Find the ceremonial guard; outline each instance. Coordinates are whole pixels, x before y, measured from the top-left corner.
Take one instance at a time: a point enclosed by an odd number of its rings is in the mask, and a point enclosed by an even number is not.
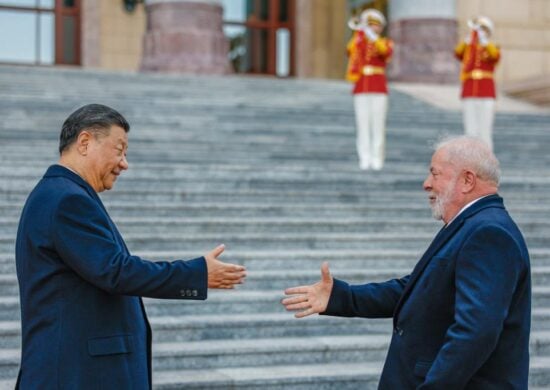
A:
[[[349,60],[346,75],[347,80],[354,83],[354,104],[357,132],[357,148],[360,168],[364,170],[369,169],[380,170],[383,166],[385,155],[385,132],[387,108],[387,83],[385,73],[385,68],[391,57],[393,49],[393,42],[389,39],[381,37],[381,33],[386,23],[384,15],[375,9],[367,9],[361,13],[359,20],[353,18],[347,23],[354,33],[347,46]]]
[[[480,137],[492,147],[492,131],[494,116],[495,95],[494,70],[500,58],[500,50],[490,39],[494,30],[493,22],[488,17],[478,17],[468,22],[469,32],[468,36],[455,47],[455,55],[462,63],[460,78],[462,82],[463,118],[465,134]]]

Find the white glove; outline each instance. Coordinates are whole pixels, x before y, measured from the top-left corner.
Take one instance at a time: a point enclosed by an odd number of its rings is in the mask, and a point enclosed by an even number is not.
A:
[[[372,41],[376,41],[378,39],[379,35],[374,32],[371,28],[367,27],[364,30],[365,34],[368,38],[368,39]]]
[[[464,41],[468,46],[471,42],[471,34],[467,34],[465,38],[464,37]]]
[[[478,34],[478,38],[481,45],[481,46],[485,47],[489,43],[487,34],[486,33],[483,29],[480,28],[477,32]]]

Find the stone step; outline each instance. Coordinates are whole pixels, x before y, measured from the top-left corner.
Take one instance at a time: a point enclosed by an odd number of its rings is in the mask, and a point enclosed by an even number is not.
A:
[[[393,234],[400,233],[404,235],[412,233],[428,233],[434,236],[440,228],[441,224],[430,219],[401,219],[353,217],[341,218],[334,217],[330,218],[309,217],[295,218],[288,217],[242,218],[217,218],[165,217],[161,218],[147,217],[121,217],[114,220],[123,236],[135,234],[163,235],[167,232],[177,232],[181,235],[212,234],[222,235],[228,232],[237,232],[241,234],[269,234],[276,235],[282,232],[286,234],[306,232],[310,234],[323,233],[350,233],[355,234],[384,233]],[[535,220],[531,218],[526,220],[522,218],[516,221],[523,234],[529,237],[533,234],[550,236],[550,220]],[[0,235],[9,235],[17,231],[18,218],[6,218],[0,222]]]
[[[384,360],[388,348],[390,335],[379,335],[361,336],[331,336],[321,337],[260,339],[238,340],[221,340],[175,343],[157,343],[153,345],[153,369],[156,373],[161,370],[210,369],[253,366],[268,366],[297,364],[337,363],[364,361],[379,362]],[[13,349],[0,351],[0,373],[4,376],[0,379],[7,379],[17,375],[20,358],[20,350]]]
[[[365,390],[377,388],[382,365],[377,363],[353,362],[355,363],[334,364],[276,366],[265,368],[248,367],[232,369],[223,369],[205,372],[194,370],[189,372],[180,370],[157,372],[154,377],[155,389],[178,389],[185,388],[216,389],[239,388],[257,388],[273,390],[282,390],[290,388],[300,390],[332,389],[353,390]],[[548,372],[550,365],[550,357],[538,357],[531,359],[529,382],[529,386],[548,386],[550,379]]]
[[[412,268],[422,254],[422,249],[416,253],[409,250],[354,250],[344,249],[332,251],[328,250],[291,250],[287,251],[279,249],[275,251],[250,251],[236,250],[230,244],[222,256],[224,261],[242,264],[252,269],[260,270],[269,269],[288,269],[297,268],[313,270],[318,269],[322,261],[329,260],[332,266],[336,266],[340,268],[361,268],[374,269],[378,267],[384,267],[390,264],[396,267]],[[155,261],[169,261],[175,259],[189,259],[199,257],[202,253],[195,251],[137,251],[132,254]],[[15,256],[13,252],[0,253],[0,274],[15,274]],[[547,260],[550,264],[550,251],[543,250],[531,253],[533,264],[544,265]]]
[[[385,223],[404,221],[413,221],[421,225],[430,223],[435,226],[441,224],[432,220],[429,208],[422,203],[416,206],[386,205],[374,205],[370,206],[339,203],[327,204],[323,206],[312,204],[297,204],[277,205],[246,203],[248,204],[224,204],[214,205],[210,203],[164,203],[157,205],[136,202],[125,206],[110,202],[106,205],[113,220],[121,227],[140,220],[161,225],[168,222],[172,219],[189,220],[202,220],[207,221],[220,220],[230,222],[242,220],[251,223],[257,221],[264,222],[275,218],[279,220],[292,219],[300,219],[314,222],[326,218],[325,223],[338,223],[338,219],[346,218],[361,222],[379,221]],[[542,214],[550,213],[550,207],[529,207],[515,204],[507,209],[521,227],[532,228],[538,226],[538,223],[547,223],[546,220],[539,220]],[[5,202],[0,204],[0,214],[4,216],[0,223],[12,229],[17,226],[23,206],[22,202]]]
[[[152,300],[145,298],[149,314],[156,316],[162,316],[194,314],[208,314],[214,312],[223,312],[227,307],[231,307],[231,313],[272,313],[281,311],[280,301],[284,296],[284,289],[291,287],[314,283],[319,280],[319,273],[317,273],[302,277],[296,276],[286,279],[274,279],[272,274],[279,271],[252,272],[249,269],[249,275],[244,285],[239,286],[235,291],[219,293],[215,291],[210,293],[210,297],[206,302],[198,301],[192,301]],[[1,276],[0,315],[0,320],[10,320],[19,319],[19,291],[16,277],[10,276]],[[550,292],[547,281],[549,277],[548,271],[544,276],[534,275],[533,300],[533,308],[550,308]],[[373,282],[388,280],[392,277],[401,277],[407,273],[392,274],[389,270],[386,275],[381,272],[373,272],[368,276],[361,276],[345,277],[347,272],[334,270],[333,275],[352,284],[358,285]],[[539,283],[540,279],[546,280],[544,283]],[[268,278],[263,279],[267,274]]]
[[[381,204],[366,205],[348,204],[335,202],[322,205],[307,203],[283,204],[268,204],[256,202],[240,203],[229,203],[167,202],[159,202],[154,204],[136,201],[130,204],[113,201],[105,204],[112,218],[118,224],[136,217],[158,219],[162,222],[165,217],[196,218],[211,219],[235,218],[251,220],[277,217],[282,218],[294,217],[323,218],[354,217],[363,219],[370,218],[388,220],[400,218],[417,218],[421,220],[430,219],[431,213],[427,205],[395,205],[391,207]],[[23,202],[0,202],[0,212],[3,217],[2,224],[17,223],[24,204]],[[521,215],[524,219],[540,216],[541,209],[518,206],[514,208],[514,215]]]
[[[325,158],[345,157],[344,150],[353,150],[355,138],[355,131],[352,121],[336,124],[326,123],[320,126],[312,125],[307,122],[281,121],[274,125],[259,118],[254,125],[242,126],[236,122],[228,123],[223,119],[216,123],[213,130],[201,132],[195,131],[199,123],[188,123],[178,126],[177,134],[171,129],[163,128],[162,124],[151,125],[147,123],[137,122],[132,117],[132,128],[139,131],[130,133],[128,154],[129,160],[142,162],[141,157],[152,160],[152,155],[164,151],[173,157],[177,155],[173,146],[176,141],[180,144],[178,148],[184,154],[196,155],[214,150],[219,151],[221,156],[230,161],[235,157],[243,158],[239,155],[235,156],[231,153],[249,151],[251,158],[267,153],[290,153],[298,157],[297,153],[302,149],[304,157],[317,151],[329,151],[332,145],[334,156],[325,156]],[[26,145],[31,152],[36,152],[34,158],[38,161],[54,158],[60,129],[50,127],[47,132],[31,129],[23,135],[19,135],[18,130],[4,124],[0,128],[3,138],[7,140],[0,148],[3,152],[16,156],[25,149],[20,140],[28,138]],[[417,149],[412,144],[428,135],[421,131],[407,134],[404,129],[396,128],[387,138],[389,145],[394,148],[388,150],[391,160],[399,156],[406,157],[399,153],[404,151],[411,152],[407,157],[410,161],[430,154],[428,149]],[[155,156],[156,163],[162,162],[166,155]],[[501,142],[507,142],[513,140],[504,135]],[[216,138],[223,141],[223,145],[216,143]],[[16,171],[23,169],[26,165],[20,165]],[[6,170],[0,170],[0,174],[10,173]],[[182,121],[187,119],[182,117]],[[35,170],[40,166],[35,166]]]
[[[153,389],[159,390],[202,389],[200,390],[247,389],[284,390],[291,388],[295,390],[327,390],[331,389],[348,390],[375,390],[378,386],[378,382],[382,368],[382,363],[355,362],[345,363],[281,366],[228,368],[212,370],[188,370],[156,371],[153,375]],[[550,382],[548,371],[550,364],[550,358],[531,358],[529,382],[529,389],[534,390],[547,389]],[[0,380],[0,390],[13,389],[15,385],[15,379]]]
[[[406,249],[402,250],[391,249],[387,250],[365,250],[361,249],[355,250],[344,249],[338,250],[305,250],[301,249],[272,251],[236,250],[229,245],[221,258],[226,261],[242,264],[251,269],[259,270],[276,269],[291,269],[314,270],[318,269],[323,261],[329,261],[332,268],[339,268],[343,269],[358,268],[372,269],[383,268],[388,266],[405,269],[412,269],[422,254],[424,248],[415,252]],[[169,261],[175,259],[188,259],[200,256],[200,252],[194,251],[137,251],[132,253],[143,258],[158,261]],[[545,249],[531,249],[530,254],[532,266],[550,267],[550,251]],[[0,274],[15,274],[15,258],[12,252],[0,254]]]
[[[332,148],[333,155],[327,155],[330,148],[317,147],[312,150],[301,148],[294,150],[285,148],[280,151],[276,149],[259,151],[251,151],[247,149],[226,149],[226,153],[210,148],[204,151],[196,150],[192,151],[171,150],[160,146],[158,153],[162,153],[162,158],[153,158],[149,155],[155,151],[148,147],[142,151],[136,150],[128,152],[128,160],[131,168],[121,176],[120,180],[160,180],[171,177],[191,180],[201,176],[200,172],[196,172],[196,167],[205,166],[203,177],[219,180],[225,179],[246,180],[261,179],[263,175],[278,178],[293,178],[304,180],[309,176],[314,179],[323,177],[320,167],[328,166],[335,168],[335,172],[330,171],[329,176],[335,176],[336,172],[341,171],[343,178],[353,178],[358,179],[370,173],[360,171],[357,167],[357,155],[350,154],[353,144],[341,146],[340,152]],[[0,176],[7,178],[17,179],[22,183],[29,181],[33,181],[42,176],[48,166],[57,163],[58,157],[55,153],[57,146],[52,144],[47,152],[36,151],[37,155],[34,160],[36,169],[30,171],[26,168],[24,173],[15,174],[9,171],[10,167],[22,167],[18,162],[24,163],[19,153],[28,153],[33,151],[25,150],[18,151],[15,146],[3,151],[0,160],[8,171]],[[397,168],[406,164],[397,158],[388,158],[389,164],[387,173],[391,178],[403,176],[403,171]],[[422,172],[422,165],[429,156],[418,156],[418,160],[411,158],[405,161],[412,166],[403,167],[408,170],[413,168],[418,175],[426,173],[425,168]],[[143,164],[149,161],[156,164],[163,164],[170,168],[165,172],[160,168],[158,176],[154,174],[155,170],[135,167],[133,161],[139,161]],[[236,170],[228,174],[225,164],[244,166],[254,165],[254,169],[246,170]],[[204,153],[216,153],[207,163],[211,166],[223,166],[218,170],[209,170],[207,165],[203,163]],[[190,169],[180,169],[173,172],[177,166],[188,166]],[[280,165],[282,169],[273,170]],[[300,175],[300,171],[307,173]]]
[[[350,96],[345,94],[345,99],[331,102],[333,106],[327,106],[320,110],[308,103],[306,99],[296,95],[293,101],[297,107],[284,107],[259,103],[248,93],[239,101],[233,97],[218,99],[214,96],[208,96],[208,102],[204,99],[190,99],[181,104],[168,101],[151,109],[139,110],[139,105],[150,103],[148,99],[137,99],[130,103],[130,96],[124,101],[117,100],[113,105],[130,118],[133,125],[140,124],[148,125],[143,131],[153,132],[158,125],[166,132],[170,131],[176,126],[185,128],[191,125],[216,123],[230,125],[233,132],[240,133],[242,129],[234,125],[238,123],[243,128],[249,128],[256,123],[268,124],[268,129],[286,124],[302,124],[314,131],[316,127],[321,128],[329,126],[353,128],[353,104]],[[403,108],[399,104],[401,94],[392,91],[390,110],[387,121],[390,126],[402,130],[408,130],[407,136],[413,136],[419,133],[424,134],[437,131],[437,126],[445,126],[447,131],[461,128],[460,119],[460,112],[456,112],[428,109],[419,110]],[[73,107],[64,107],[58,103],[44,100],[39,96],[6,96],[3,89],[0,94],[4,101],[2,114],[7,119],[3,125],[7,127],[19,127],[29,124],[23,119],[32,119],[34,124],[40,117],[48,126],[44,126],[42,132],[51,131],[52,125],[60,126],[59,119],[64,117]],[[495,138],[506,137],[514,134],[514,127],[525,121],[525,134],[542,136],[545,115],[521,115],[497,113],[495,124],[501,131],[495,134]],[[205,126],[203,130],[207,133],[214,132],[218,127]],[[20,108],[33,103],[36,108],[31,111]],[[58,100],[65,98],[71,104],[72,96],[59,96]],[[109,98],[103,93],[100,99],[109,104]],[[260,133],[267,130],[260,126],[255,132]],[[316,119],[311,121],[313,113]],[[427,116],[426,111],[432,111]],[[212,111],[217,112],[214,117]]]
[[[131,117],[132,127],[128,155],[131,162],[143,162],[143,160],[153,160],[157,163],[164,161],[167,156],[176,157],[175,141],[179,144],[177,150],[181,150],[180,158],[193,157],[216,150],[224,160],[243,159],[245,151],[249,153],[249,160],[264,155],[276,156],[291,155],[300,160],[304,160],[320,151],[332,151],[332,155],[324,155],[318,154],[319,160],[347,159],[354,156],[347,152],[354,152],[355,130],[353,121],[348,118],[341,119],[341,123],[312,124],[305,119],[301,121],[279,121],[275,125],[259,117],[253,125],[242,126],[242,119],[237,117],[233,124],[225,118],[212,124],[215,129],[196,132],[197,127],[203,126],[207,119],[180,117],[176,133],[171,128],[174,123],[158,124],[137,121]],[[33,160],[40,162],[56,160],[56,149],[58,145],[59,123],[44,126],[48,132],[37,130],[37,126],[25,128],[25,134],[19,134],[23,130],[4,123],[0,128],[2,138],[7,141],[0,146],[0,150],[10,156],[16,157],[25,164],[20,154],[26,148],[33,153]],[[409,129],[389,120],[388,126],[393,127],[387,136],[387,156],[389,161],[418,161],[422,158],[430,158],[430,148],[418,148],[418,144],[422,143],[428,137],[437,137],[437,133],[432,130],[424,131],[420,128]],[[498,156],[506,163],[512,158],[510,148],[518,154],[520,166],[528,162],[523,154],[530,150],[538,151],[542,146],[536,142],[545,142],[542,125],[540,130],[526,130],[526,138],[522,144],[516,144],[513,130],[506,134],[499,133],[496,139]],[[544,160],[544,156],[537,153],[532,158]],[[212,155],[208,162],[216,161],[219,155]],[[32,122],[37,119],[31,117],[23,120]],[[460,125],[450,124],[459,132]],[[6,159],[10,163],[15,166],[11,159]],[[23,138],[29,142],[22,144]],[[198,161],[205,163],[204,157]],[[168,154],[157,155],[163,151]],[[20,164],[19,169],[25,166]]]
[[[213,313],[222,313],[230,309],[232,314],[279,313],[284,310],[280,303],[284,295],[285,288],[314,283],[320,278],[319,273],[306,276],[300,278],[296,276],[286,279],[273,279],[273,272],[264,272],[262,276],[268,275],[265,281],[254,276],[254,272],[249,272],[250,275],[243,286],[239,286],[235,291],[226,292],[210,291],[208,301],[193,301],[161,300],[144,298],[148,314],[153,317],[197,315],[205,315]],[[20,319],[20,311],[17,282],[14,277],[6,281],[7,277],[2,277],[0,281],[4,295],[0,296],[0,321],[11,321]],[[543,276],[534,275],[533,300],[532,304],[535,309],[550,309],[550,289],[546,287],[550,272],[548,272]],[[345,272],[335,270],[333,275],[353,284],[362,284],[379,281],[384,281],[394,277],[403,276],[407,273],[391,273],[389,270],[387,275],[380,272],[376,275],[348,277]],[[546,315],[545,312],[539,312],[539,316]],[[540,284],[541,277],[545,282]],[[539,323],[532,326],[539,327]]]
[[[295,149],[281,148],[275,148],[261,151],[249,150],[242,146],[240,148],[219,150],[210,148],[202,152],[195,148],[191,151],[180,150],[172,152],[168,149],[160,147],[158,152],[162,156],[154,159],[149,155],[155,151],[150,148],[139,150],[130,150],[128,157],[130,162],[131,170],[121,177],[126,178],[132,172],[141,172],[134,168],[133,161],[162,163],[168,166],[175,165],[202,165],[204,153],[213,153],[213,157],[209,160],[210,164],[222,165],[226,163],[245,165],[255,164],[258,169],[265,170],[279,165],[283,167],[293,165],[306,168],[314,166],[344,168],[344,172],[357,176],[361,174],[369,176],[369,172],[360,172],[357,168],[357,159],[352,142],[343,145],[327,146],[316,145],[314,149],[309,150],[299,146]],[[428,153],[422,154],[413,150],[409,151],[402,147],[398,147],[399,152],[387,152],[387,163],[384,167],[384,172],[391,174],[396,174],[404,168],[414,166],[420,176],[420,169],[426,167],[426,162],[430,157]],[[7,167],[16,166],[25,161],[24,155],[34,151],[25,150],[17,151],[17,147],[13,147],[8,150],[0,151],[0,162]],[[516,166],[506,171],[503,183],[506,183],[508,175],[518,174],[523,170],[529,169],[533,161],[538,163],[550,161],[550,157],[544,156],[529,160],[527,156],[515,155]],[[45,151],[36,151],[36,166],[46,167],[56,162],[57,158],[55,152],[57,144],[42,145]],[[251,143],[244,139],[243,144]],[[238,179],[241,175],[235,175]],[[389,146],[396,147],[390,143]]]
[[[210,303],[218,311],[211,311],[207,314],[177,314],[180,308],[176,304],[168,305],[157,304],[151,305],[148,301],[147,312],[157,312],[164,315],[155,316],[149,315],[153,331],[155,343],[168,343],[211,340],[239,340],[261,338],[300,337],[308,337],[334,335],[367,334],[385,334],[391,327],[391,319],[381,319],[341,318],[334,317],[315,316],[297,320],[277,302],[272,303],[278,312],[252,313],[233,313],[231,302],[226,300],[226,306],[214,301]],[[0,349],[16,349],[20,347],[21,337],[19,320],[0,321]],[[543,307],[538,307],[535,303],[532,315],[532,331],[550,332],[550,309],[548,304]],[[173,313],[164,311],[168,308],[175,309]],[[208,301],[203,303],[206,309],[210,305]],[[550,296],[550,292],[546,291],[546,300]],[[180,302],[181,307],[188,304],[184,302]]]
[[[414,191],[393,188],[391,191],[371,188],[365,191],[355,191],[343,189],[322,190],[272,189],[244,188],[232,190],[231,192],[221,191],[217,188],[208,190],[189,187],[182,189],[177,188],[165,189],[156,188],[132,189],[117,186],[115,190],[102,193],[101,198],[108,204],[109,202],[156,203],[178,202],[184,204],[197,202],[204,203],[227,203],[242,204],[262,202],[267,205],[296,204],[323,204],[384,205],[389,209],[393,208],[394,204],[398,207],[409,205],[414,208],[423,206],[428,210],[427,199],[420,186],[422,180],[418,179],[419,187]],[[550,192],[535,188],[518,191],[501,191],[505,199],[505,205],[516,205],[523,207],[531,206],[541,203],[544,211],[545,203],[550,201]],[[11,188],[0,192],[0,202],[18,202],[22,205],[30,193],[30,189]],[[33,183],[28,186],[33,187],[37,183]]]
[[[193,132],[193,138],[200,138],[218,132],[222,134],[230,133],[239,136],[245,134],[263,134],[275,131],[282,134],[290,134],[295,138],[306,137],[316,134],[337,134],[337,129],[345,129],[344,135],[353,133],[354,125],[352,101],[333,109],[327,107],[322,110],[315,110],[306,106],[292,110],[287,107],[268,107],[246,102],[239,106],[225,102],[221,104],[198,102],[187,108],[183,105],[168,107],[158,107],[153,111],[140,112],[119,101],[112,105],[131,118],[132,129],[139,129],[138,139],[144,135],[150,136],[152,141],[157,140],[157,129],[161,140],[165,134],[172,132],[176,140],[181,140],[181,134],[172,130],[176,128],[188,131],[199,126],[203,126],[202,132]],[[462,131],[460,113],[444,114],[440,111],[432,111],[429,116],[424,112],[404,110],[392,104],[387,120],[389,130],[388,137],[395,137],[395,142],[401,142],[402,138],[409,139],[438,133],[437,127],[447,126],[447,131]],[[11,129],[32,128],[33,139],[38,135],[50,134],[61,126],[60,119],[65,117],[74,107],[61,110],[54,104],[41,101],[34,112],[20,110],[22,105],[31,104],[32,98],[14,101],[5,97],[0,112],[5,120],[0,128]],[[520,144],[509,142],[520,150],[538,138],[544,139],[544,125],[548,115],[525,115],[519,116],[497,113],[495,124],[500,131],[494,135],[496,140],[511,141],[517,133],[517,126],[524,123],[525,142]],[[297,127],[305,131],[292,134],[290,130]],[[42,120],[44,127],[36,126]],[[216,110],[216,116],[212,116],[212,109]],[[312,122],[312,114],[316,118]],[[325,139],[319,139],[320,144]],[[107,99],[101,98],[108,104]]]
[[[276,306],[284,289],[294,286],[315,283],[319,278],[319,265],[323,259],[318,259],[312,268],[306,270],[295,264],[287,264],[280,270],[258,269],[247,265],[246,261],[239,262],[248,266],[248,274],[245,284],[239,286],[237,291],[228,294],[222,293],[220,297],[215,293],[206,304],[195,302],[186,302],[184,306],[176,301],[151,300],[151,305],[158,309],[152,309],[154,314],[172,312],[177,314],[194,313],[206,313],[212,310],[218,310],[212,307],[214,301],[223,307],[228,300],[234,313],[247,312],[265,312],[272,311]],[[355,284],[382,281],[402,277],[410,273],[416,261],[408,261],[405,266],[396,265],[391,268],[382,268],[381,264],[375,263],[375,267],[353,268],[342,268],[342,264],[332,260],[331,265],[331,272],[334,277]],[[13,274],[0,274],[0,320],[6,320],[18,318],[19,314],[18,291],[17,277]],[[544,286],[548,285],[550,278],[550,265],[534,265],[532,269],[532,282],[538,293],[534,295],[534,304],[538,306],[550,305]],[[382,264],[388,266],[388,260],[381,260]]]
[[[374,270],[384,268],[411,270],[421,256],[425,248],[422,248],[415,252],[407,249],[399,250],[394,249],[386,250],[365,250],[361,249],[355,250],[346,249],[332,250],[307,250],[301,249],[268,251],[236,250],[230,244],[222,256],[223,261],[242,264],[251,270],[260,271],[264,270],[293,269],[307,270],[311,272],[316,272],[323,261],[329,261],[331,269],[359,269]],[[132,253],[143,258],[158,261],[169,261],[175,259],[189,259],[197,257],[202,254],[194,250],[189,251],[137,251]],[[550,249],[530,249],[531,266],[536,267],[550,267]],[[0,275],[15,275],[15,256],[13,252],[0,253]]]
[[[300,390],[325,390],[337,388],[343,390],[375,390],[377,387],[382,365],[377,363],[328,364],[257,367],[226,368],[213,370],[188,370],[154,371],[153,376],[153,389],[160,390],[203,389],[201,390],[252,389],[281,390],[291,389]],[[15,379],[0,380],[0,389],[13,389],[15,385]]]
[[[323,261],[329,261],[332,270],[341,269],[345,270],[356,269],[376,270],[390,265],[393,269],[412,270],[422,253],[418,250],[417,257],[410,251],[402,257],[396,257],[383,251],[366,251],[374,254],[363,254],[359,251],[343,251],[343,253],[334,253],[330,250],[325,253],[303,253],[303,251],[290,251],[295,253],[283,253],[286,251],[278,251],[274,254],[270,253],[261,253],[250,255],[246,252],[240,252],[229,251],[221,257],[223,261],[242,264],[254,272],[272,269],[294,269],[315,274]],[[200,256],[198,252],[158,252],[144,253],[136,252],[135,255],[154,261],[170,261],[174,259],[188,259]],[[15,275],[16,271],[14,255],[0,256],[0,275]],[[531,255],[531,264],[535,267],[550,267],[550,255],[540,257]]]
[[[391,326],[391,320],[387,319],[377,320],[354,318],[341,318],[317,316],[298,321],[279,304],[279,312],[267,313],[252,313],[238,314],[232,313],[231,306],[227,305],[222,311],[201,315],[188,315],[180,316],[167,314],[163,316],[149,318],[153,331],[155,343],[170,343],[207,340],[238,340],[259,338],[306,337],[324,335],[368,334],[387,333]],[[0,321],[0,349],[16,349],[20,347],[21,333],[19,321]]]
[[[532,389],[536,387],[542,387],[546,389],[550,386],[550,358],[546,356],[542,357],[536,357],[530,359],[529,375],[529,388]]]
[[[329,250],[344,249],[382,250],[387,249],[409,249],[413,253],[417,253],[427,248],[434,234],[418,232],[404,234],[390,233],[292,233],[288,234],[282,233],[275,235],[264,233],[241,233],[228,232],[221,234],[178,234],[172,233],[151,235],[141,234],[125,234],[125,241],[131,252],[150,250],[159,250],[184,251],[201,250],[205,252],[215,247],[221,243],[226,243],[237,250],[254,250],[263,249],[268,251],[283,250],[325,249]],[[548,234],[536,232],[526,237],[528,248],[537,249],[547,248]],[[8,235],[0,235],[0,253],[14,252],[15,233]]]
[[[250,233],[226,232],[222,234],[182,234],[172,232],[163,234],[125,234],[125,241],[132,252],[148,250],[201,250],[205,252],[215,247],[221,243],[226,243],[236,249],[262,249],[266,250],[293,249],[390,249],[407,249],[419,251],[426,248],[434,235],[430,233],[409,233],[405,237],[401,234],[381,233],[314,233],[292,233],[288,234],[282,233],[275,235],[268,233]],[[0,235],[0,253],[14,251],[15,232],[9,235]],[[529,240],[532,248],[542,246],[548,235],[530,235]]]
[[[430,219],[405,219],[359,218],[355,217],[337,218],[304,217],[300,218],[286,217],[243,218],[235,217],[231,218],[223,217],[216,218],[167,216],[162,218],[148,217],[122,217],[114,220],[123,236],[135,234],[163,235],[169,232],[176,232],[181,235],[210,234],[223,234],[227,232],[266,234],[274,235],[284,232],[285,234],[307,232],[311,234],[318,233],[359,233],[363,234],[372,233],[392,233],[425,232],[435,234],[442,225]],[[519,226],[523,228],[524,235],[534,231],[542,234],[550,230],[550,221],[530,221]],[[0,223],[0,235],[7,235],[17,231],[19,218],[4,218]]]
[[[391,334],[373,335],[327,336],[319,337],[262,339],[188,342],[182,343],[157,343],[153,345],[153,368],[156,373],[169,370],[208,370],[247,367],[256,367],[270,369],[275,366],[305,366],[315,364],[351,364],[359,362],[381,364],[386,356]],[[4,376],[0,379],[7,379],[15,377],[18,371],[20,356],[19,350],[0,350],[0,371]],[[531,336],[531,355],[533,360],[540,357],[549,358],[550,344],[550,332],[533,332]]]
[[[150,180],[125,176],[121,176],[117,183],[117,189],[131,188],[135,191],[151,190],[151,182],[154,182],[155,189],[162,190],[182,190],[186,188],[192,188],[196,191],[210,191],[215,190],[219,191],[237,189],[252,189],[286,191],[333,191],[337,189],[344,189],[348,191],[369,190],[373,186],[388,186],[393,189],[410,191],[422,193],[422,182],[425,177],[397,176],[399,175],[385,176],[382,171],[370,172],[374,180],[366,180],[365,175],[352,175],[343,178],[307,177],[300,175],[293,177],[285,177],[277,176],[271,177],[261,174],[250,177],[222,177],[218,178],[200,174],[180,180],[173,178],[156,177]],[[510,178],[502,182],[500,188],[502,192],[524,190],[536,187],[537,191],[544,191],[550,188],[550,178],[543,177],[531,178]],[[12,177],[7,178],[0,182],[0,191],[6,192],[16,188],[20,191],[32,189],[36,183],[36,178]]]

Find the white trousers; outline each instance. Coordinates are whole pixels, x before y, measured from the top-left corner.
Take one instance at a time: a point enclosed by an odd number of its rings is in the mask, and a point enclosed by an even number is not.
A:
[[[357,132],[357,139],[356,143],[360,166],[361,169],[367,169],[371,168],[379,171],[383,165],[385,157],[385,140],[387,105],[388,98],[386,94],[380,93],[362,93],[354,95],[354,104]]]
[[[471,136],[479,137],[488,144],[491,149],[493,148],[492,137],[492,133],[494,117],[494,110],[495,100],[492,98],[463,98],[463,118],[465,134]]]

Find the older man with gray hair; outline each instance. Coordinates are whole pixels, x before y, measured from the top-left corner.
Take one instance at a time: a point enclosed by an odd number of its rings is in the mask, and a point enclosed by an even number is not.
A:
[[[436,145],[428,175],[424,183],[434,217],[445,223],[410,275],[385,282],[352,286],[331,276],[327,262],[321,266],[322,280],[315,284],[287,289],[286,294],[294,296],[282,300],[288,310],[297,310],[298,318],[318,313],[332,316],[378,318],[393,317],[393,335],[378,389],[470,389],[528,389],[531,294],[530,267],[528,251],[521,233],[503,205],[503,199],[497,194],[500,172],[498,161],[487,144],[476,138],[463,136],[447,139]]]

